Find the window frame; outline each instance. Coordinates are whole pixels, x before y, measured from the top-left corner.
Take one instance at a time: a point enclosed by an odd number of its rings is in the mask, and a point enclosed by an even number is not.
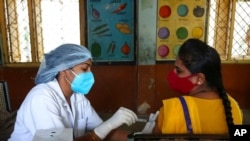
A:
[[[224,36],[225,41],[220,38],[216,39],[217,38],[213,38],[214,40],[214,44],[211,46],[213,47],[217,50],[220,55],[222,63],[225,64],[229,64],[227,63],[234,64],[248,64],[250,63],[250,59],[248,60],[242,60],[234,59],[232,58],[233,38],[234,28],[236,8],[236,3],[241,1],[246,2],[248,1],[246,0],[222,0],[216,0],[216,3],[226,4],[227,5],[226,7],[228,12],[221,12],[222,8],[220,8],[222,7],[216,8],[216,13],[227,15],[224,17],[227,17],[226,21],[219,18],[224,18],[220,16],[216,16],[216,20],[219,21],[225,21],[223,22],[217,23],[219,22],[215,22],[215,30],[217,32],[213,35],[218,37],[217,33],[223,34]],[[210,20],[209,22],[210,18],[211,17],[207,16],[208,20],[208,25],[209,27]],[[210,7],[210,4],[211,0],[208,0],[209,7]],[[223,46],[223,51],[220,51],[221,47],[222,46]],[[207,35],[209,31],[209,29],[207,26]],[[211,9],[209,8],[208,10],[208,14]],[[206,40],[207,42],[208,40],[208,34]],[[220,28],[224,26],[225,26],[224,29]],[[224,32],[218,32],[218,30],[222,31]],[[218,25],[222,25],[221,27]],[[218,6],[217,4],[216,7]],[[224,45],[220,45],[221,44],[222,44]]]
[[[8,44],[8,34],[6,28],[7,27],[5,17],[5,2],[7,2],[7,0],[2,0],[4,1],[0,1],[0,10],[1,8],[0,15],[0,30],[2,42],[1,47],[1,55],[3,59],[1,63],[3,68],[4,67],[38,67],[40,64],[37,53],[38,50],[43,49],[43,46],[37,42],[38,38],[40,38],[37,34],[37,30],[39,30],[37,26],[37,22],[39,21],[38,17],[35,15],[40,14],[36,12],[40,10],[34,10],[34,8],[38,8],[34,6],[38,4],[39,0],[27,0],[28,4],[29,27],[30,33],[30,40],[31,48],[32,62],[10,62],[9,57],[12,54],[9,54],[9,50],[10,48]],[[85,23],[86,19],[84,18],[85,8],[85,2],[81,0],[79,0],[79,7],[80,35],[80,42],[81,46],[86,44],[85,33],[86,27]],[[11,1],[15,2],[15,0],[8,0]]]

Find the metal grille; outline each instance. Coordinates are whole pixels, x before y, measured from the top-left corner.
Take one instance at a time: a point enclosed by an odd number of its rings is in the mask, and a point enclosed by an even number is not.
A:
[[[79,8],[79,1],[77,0],[24,0],[5,0],[5,18],[6,24],[8,52],[7,53],[9,63],[29,62],[33,62],[33,63],[42,61],[43,54],[49,51],[63,43],[80,43],[80,31]]]
[[[235,13],[234,30],[233,34],[232,51],[232,58],[236,60],[250,60],[250,9],[250,2],[249,0],[247,1],[240,1],[236,2],[235,9]]]
[[[27,1],[23,0],[24,1],[17,1],[9,0],[5,2],[7,8],[6,11],[7,30],[8,36],[8,43],[9,49],[8,47],[9,54],[8,56],[9,62],[21,62],[23,61],[28,62],[31,60],[30,49],[30,34],[28,20],[28,12]]]
[[[250,41],[247,44],[246,39],[247,28],[249,27],[250,23],[250,14],[248,9],[250,9],[250,0],[210,0],[209,3],[208,27],[208,32],[207,41],[209,45],[215,47],[220,54],[222,60],[227,61],[234,61],[232,60],[243,61],[250,60]]]

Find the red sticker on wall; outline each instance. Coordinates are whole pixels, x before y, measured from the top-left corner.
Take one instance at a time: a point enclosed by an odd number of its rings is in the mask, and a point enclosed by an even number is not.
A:
[[[171,8],[169,6],[165,5],[163,6],[161,6],[159,10],[159,15],[163,18],[168,18],[171,14]]]

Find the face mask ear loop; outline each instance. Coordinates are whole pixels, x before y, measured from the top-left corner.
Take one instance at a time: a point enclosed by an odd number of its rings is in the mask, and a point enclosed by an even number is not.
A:
[[[72,73],[76,76],[79,76],[71,69],[70,69]]]
[[[71,67],[70,70],[76,77],[78,76],[72,69]],[[72,83],[66,78],[68,77],[65,77],[66,81],[70,84]]]
[[[66,76],[65,79],[70,85],[71,83],[67,78]]]

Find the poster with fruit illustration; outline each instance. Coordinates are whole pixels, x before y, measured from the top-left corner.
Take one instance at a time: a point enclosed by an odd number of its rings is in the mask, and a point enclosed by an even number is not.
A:
[[[92,54],[94,61],[99,62],[112,62],[117,61],[115,62],[126,61],[124,62],[130,61],[134,61],[134,5],[134,1],[128,0],[86,0],[87,12],[87,45]]]
[[[204,41],[206,33],[206,12],[207,0],[158,0],[157,17],[157,39],[156,56],[156,60],[161,61],[170,60],[174,60],[179,50],[180,46],[183,42],[189,38],[197,38]]]

